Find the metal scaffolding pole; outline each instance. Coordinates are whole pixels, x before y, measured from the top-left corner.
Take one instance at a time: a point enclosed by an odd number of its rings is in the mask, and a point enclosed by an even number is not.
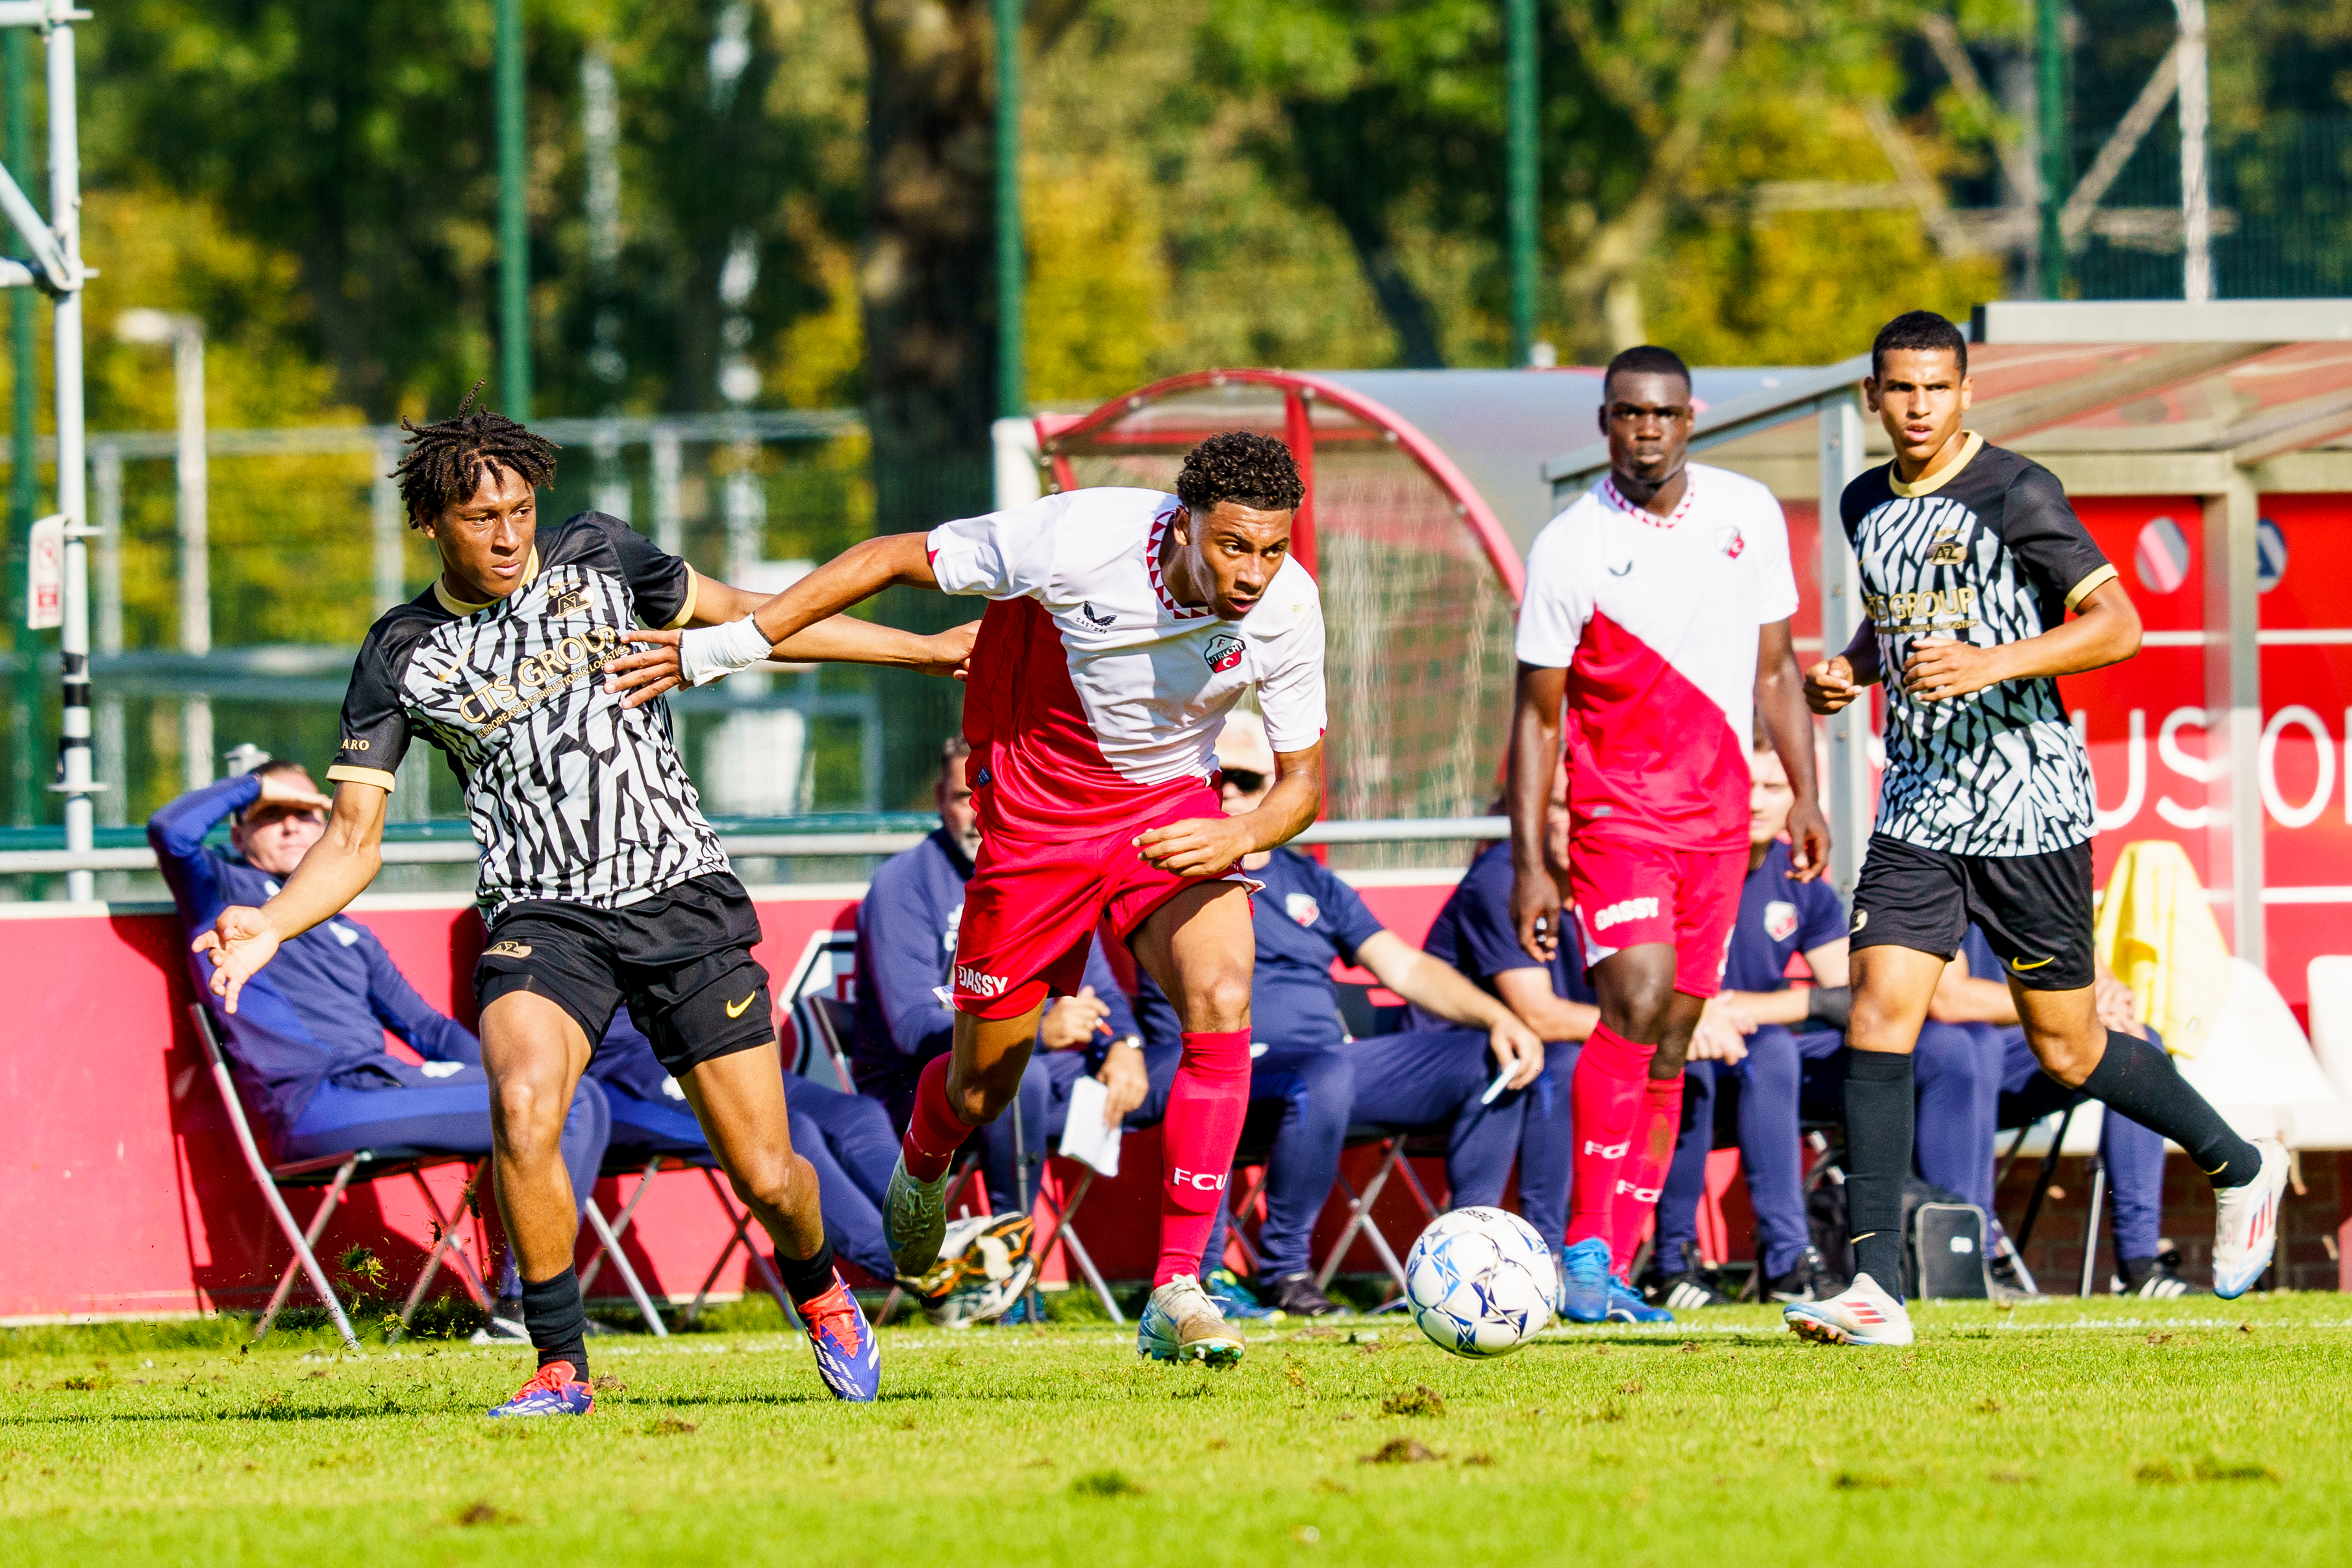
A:
[[[2198,304],[2214,298],[2210,189],[2208,59],[2207,28],[2204,0],[2175,0],[2179,29],[2179,114],[2180,129],[2180,179],[2185,245],[2183,299]]]
[[[1508,0],[1508,157],[1507,218],[1510,271],[1511,362],[1515,367],[1530,364],[1534,349],[1537,311],[1538,238],[1538,49],[1535,0]]]
[[[1020,61],[1023,0],[995,0],[997,57],[996,155],[996,205],[1000,374],[998,415],[1017,418],[1029,413],[1025,380],[1025,275],[1020,174]]]
[[[2066,193],[2071,189],[2071,150],[2068,145],[2070,71],[2066,0],[2038,0],[2036,50],[2036,118],[2039,161],[2040,240],[2038,255],[2042,298],[2057,300],[2066,296],[2069,267],[2061,215]]]
[[[13,679],[10,823],[30,828],[37,818],[37,758],[40,756],[45,706],[38,659],[40,641],[27,627],[24,591],[30,562],[30,531],[37,507],[37,383],[36,302],[27,289],[11,289],[11,356],[14,379],[12,472],[8,507],[11,575],[15,585],[12,645],[22,653]],[[5,71],[6,132],[5,167],[19,188],[31,184],[33,167],[26,40],[22,29],[10,27],[0,33],[0,71]]]
[[[520,0],[497,0],[495,78],[499,223],[502,392],[506,415],[520,422],[530,420],[533,385],[529,337],[529,268],[527,219],[527,149]]]

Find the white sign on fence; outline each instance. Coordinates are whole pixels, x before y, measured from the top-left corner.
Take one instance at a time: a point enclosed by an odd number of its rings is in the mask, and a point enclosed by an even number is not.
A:
[[[28,629],[36,630],[61,627],[64,617],[65,517],[59,515],[37,520],[31,528],[26,600]]]

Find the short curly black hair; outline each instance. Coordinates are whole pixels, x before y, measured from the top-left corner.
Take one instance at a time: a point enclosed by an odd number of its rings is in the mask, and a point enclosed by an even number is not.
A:
[[[1186,456],[1175,486],[1179,497],[1193,514],[1202,516],[1220,502],[1231,501],[1257,511],[1295,511],[1303,500],[1304,486],[1289,448],[1277,440],[1255,433],[1234,431],[1217,434],[1199,444]]]
[[[418,427],[404,416],[401,428],[409,433],[407,448],[394,471],[413,528],[437,520],[446,507],[470,500],[491,468],[507,468],[535,489],[551,484],[556,472],[558,444],[499,413],[474,407],[482,384],[478,380],[453,418]]]
[[[1958,371],[1964,377],[1968,374],[1968,344],[1966,336],[1949,319],[1929,310],[1913,310],[1895,317],[1879,329],[1872,348],[1872,376],[1884,375],[1884,357],[1890,351],[1949,351],[1956,356]]]

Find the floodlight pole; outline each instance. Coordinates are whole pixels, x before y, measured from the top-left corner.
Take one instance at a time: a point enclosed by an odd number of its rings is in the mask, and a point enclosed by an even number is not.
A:
[[[999,417],[1022,417],[1029,413],[1025,380],[1025,267],[1020,182],[1021,47],[1024,0],[994,0],[997,49],[996,162],[996,211],[999,333]]]
[[[499,215],[502,398],[505,414],[519,422],[530,418],[533,384],[529,336],[529,279],[525,104],[520,0],[496,0],[496,124],[499,192]]]
[[[2068,261],[2061,217],[2065,194],[2072,185],[2070,151],[2068,147],[2070,63],[2066,37],[2067,0],[2037,0],[2036,114],[2039,159],[2040,240],[2038,256],[2042,297],[2050,299],[2064,298],[2068,281]]]
[[[1508,53],[1508,178],[1507,204],[1511,304],[1511,362],[1515,367],[1530,364],[1535,339],[1538,235],[1538,55],[1535,0],[1507,0]]]

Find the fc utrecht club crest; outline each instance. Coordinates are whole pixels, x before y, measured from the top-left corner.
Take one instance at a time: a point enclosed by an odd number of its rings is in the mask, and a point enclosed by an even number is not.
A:
[[[1213,671],[1222,674],[1233,670],[1241,663],[1245,646],[1240,638],[1230,633],[1221,632],[1212,638],[1203,651],[1204,658]]]
[[[1319,918],[1320,913],[1318,902],[1311,895],[1302,893],[1292,893],[1286,895],[1285,906],[1286,914],[1300,926],[1312,926]]]
[[[1727,526],[1718,529],[1716,538],[1717,546],[1727,558],[1736,559],[1743,553],[1745,547],[1744,534],[1735,526]]]
[[[1769,937],[1775,942],[1785,941],[1798,931],[1799,924],[1798,913],[1792,902],[1775,900],[1767,904],[1764,913],[1764,928]]]

